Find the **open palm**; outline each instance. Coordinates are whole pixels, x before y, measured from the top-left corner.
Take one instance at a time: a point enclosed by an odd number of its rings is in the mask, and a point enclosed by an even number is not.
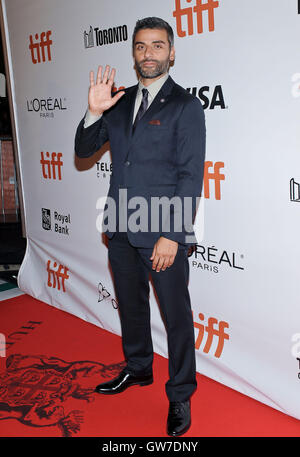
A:
[[[110,66],[106,64],[105,70],[102,77],[102,66],[98,67],[97,77],[95,83],[94,76],[94,72],[90,70],[90,85],[88,98],[89,110],[92,114],[97,115],[101,115],[104,111],[108,109],[118,102],[118,100],[126,93],[123,91],[119,91],[113,98],[111,94],[116,72],[117,71],[113,68],[110,73]]]

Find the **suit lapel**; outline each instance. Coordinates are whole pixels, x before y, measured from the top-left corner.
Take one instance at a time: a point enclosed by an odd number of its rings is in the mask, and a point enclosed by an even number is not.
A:
[[[132,134],[132,129],[135,101],[138,88],[138,85],[136,85],[131,88],[128,91],[125,96],[122,96],[125,98],[123,106],[123,114],[125,121],[125,135],[128,141],[130,141]]]

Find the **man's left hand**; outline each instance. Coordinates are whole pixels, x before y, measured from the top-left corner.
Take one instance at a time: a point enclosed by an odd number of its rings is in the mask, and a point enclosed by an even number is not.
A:
[[[153,250],[150,260],[153,260],[152,265],[152,269],[157,271],[164,270],[172,265],[174,261],[178,248],[178,242],[169,239],[161,236],[155,244]]]

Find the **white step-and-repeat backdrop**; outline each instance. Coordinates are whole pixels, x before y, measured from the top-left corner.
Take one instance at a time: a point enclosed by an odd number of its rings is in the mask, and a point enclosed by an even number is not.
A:
[[[25,292],[49,304],[117,334],[121,334],[119,316],[108,261],[105,239],[98,230],[99,214],[98,199],[106,195],[112,170],[108,146],[89,159],[76,160],[74,153],[74,137],[77,125],[86,112],[90,70],[107,63],[117,68],[116,88],[136,84],[131,51],[131,38],[136,20],[148,16],[160,16],[172,25],[175,35],[176,62],[170,73],[175,81],[199,98],[205,109],[207,133],[207,151],[202,203],[205,210],[197,219],[204,232],[195,252],[190,256],[190,288],[194,318],[197,367],[199,372],[290,415],[300,419],[300,252],[299,229],[300,194],[300,67],[299,54],[300,32],[300,7],[297,0],[251,0],[154,0],[150,2],[134,0],[2,0],[11,75],[28,244],[26,255],[19,274],[19,286]],[[154,294],[151,289],[152,328],[155,352],[167,357],[166,335]]]

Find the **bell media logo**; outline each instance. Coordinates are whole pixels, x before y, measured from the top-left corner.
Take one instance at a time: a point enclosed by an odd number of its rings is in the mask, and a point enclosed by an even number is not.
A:
[[[194,0],[193,2],[194,6],[187,7],[187,4],[192,2],[192,0],[175,0],[175,9],[173,12],[173,16],[176,20],[177,33],[179,37],[185,37],[188,31],[188,35],[194,35],[194,16],[196,16],[197,32],[198,34],[202,34],[204,31],[203,21],[204,13],[207,12],[208,22],[208,29],[210,33],[215,30],[214,12],[215,8],[219,8],[219,1],[211,0]],[[187,30],[183,29],[182,18],[186,16]]]
[[[31,54],[32,63],[35,64],[52,60],[51,53],[51,46],[53,42],[50,38],[52,31],[46,31],[48,32],[43,32],[39,35],[38,33],[35,34],[33,40],[33,35],[28,36],[30,42],[29,47]]]

